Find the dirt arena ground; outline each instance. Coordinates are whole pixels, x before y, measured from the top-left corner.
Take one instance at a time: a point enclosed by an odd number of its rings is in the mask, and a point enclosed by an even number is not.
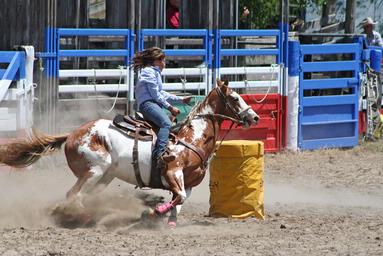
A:
[[[68,168],[63,165],[62,151],[54,157],[42,159],[38,164],[24,172],[4,171],[0,172],[0,255],[14,256],[19,255],[208,255],[383,255],[383,141],[370,143],[348,150],[323,150],[312,152],[270,154],[265,156],[265,204],[266,218],[263,222],[252,218],[244,220],[206,218],[209,208],[208,177],[193,193],[190,199],[185,205],[179,219],[179,226],[174,230],[160,224],[152,229],[138,223],[141,211],[145,209],[142,192],[139,197],[136,191],[128,184],[117,181],[113,181],[106,191],[88,203],[96,215],[97,222],[94,227],[73,229],[63,228],[53,222],[49,212],[63,200],[66,192],[73,184],[75,180]],[[167,193],[155,191],[144,191],[145,195],[149,193],[171,199]]]

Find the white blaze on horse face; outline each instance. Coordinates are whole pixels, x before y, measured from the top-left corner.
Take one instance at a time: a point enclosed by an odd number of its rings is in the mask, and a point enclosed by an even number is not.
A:
[[[203,138],[203,135],[207,127],[207,123],[205,119],[203,118],[196,118],[198,119],[193,119],[191,122],[191,124],[193,128],[193,133],[192,142],[198,141],[199,140]],[[206,114],[214,114],[214,113],[213,109],[209,106],[205,106],[201,111],[200,115],[201,113],[202,115]]]
[[[231,96],[238,99],[238,103],[240,107],[241,118],[242,116],[246,116],[247,119],[253,123],[255,123],[255,119],[254,118],[259,116],[255,113],[255,112],[243,99],[239,94],[234,91],[232,91]]]

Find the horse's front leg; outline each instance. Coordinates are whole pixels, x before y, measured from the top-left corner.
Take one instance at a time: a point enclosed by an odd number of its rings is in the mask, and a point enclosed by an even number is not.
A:
[[[158,205],[155,209],[155,213],[162,216],[163,215],[167,213],[173,208],[180,204],[181,204],[186,200],[187,196],[187,194],[184,186],[184,182],[183,173],[182,169],[178,169],[174,170],[170,169],[165,173],[164,177],[169,185],[169,190],[173,193],[173,197],[172,201],[162,204]]]
[[[170,210],[170,215],[168,219],[168,225],[171,227],[176,227],[177,223],[177,216],[180,212],[182,207],[182,204],[178,204]],[[189,198],[191,194],[191,188],[187,188],[186,190],[186,194],[187,198]],[[173,200],[174,200],[176,196],[173,196]]]

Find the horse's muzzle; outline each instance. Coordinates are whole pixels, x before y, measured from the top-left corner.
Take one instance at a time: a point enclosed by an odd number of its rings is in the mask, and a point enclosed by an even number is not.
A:
[[[255,115],[248,116],[247,120],[245,121],[247,121],[249,126],[253,124],[255,125],[257,124],[259,120],[259,116],[257,114],[253,114]]]
[[[256,125],[257,124],[259,120],[259,116],[250,108],[247,112],[245,116],[244,114],[243,117],[242,121],[245,127],[248,127],[254,124]]]

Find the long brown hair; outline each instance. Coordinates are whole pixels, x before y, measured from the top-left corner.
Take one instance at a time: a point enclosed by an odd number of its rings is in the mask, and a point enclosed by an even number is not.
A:
[[[143,51],[136,53],[134,57],[133,58],[133,67],[134,71],[137,71],[148,66],[149,66],[153,65],[154,61],[158,60],[162,60],[165,56],[165,55],[161,48],[156,47],[153,47],[146,49]]]

